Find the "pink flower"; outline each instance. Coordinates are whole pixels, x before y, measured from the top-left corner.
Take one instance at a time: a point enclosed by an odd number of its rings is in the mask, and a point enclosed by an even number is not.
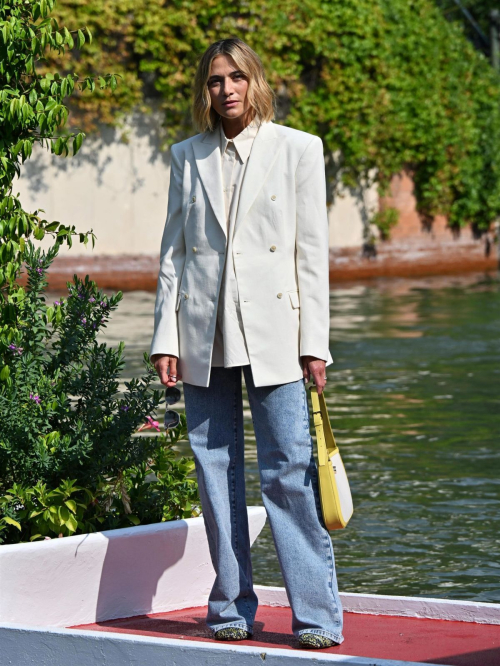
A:
[[[158,421],[153,420],[151,416],[147,416],[149,417],[146,417],[146,423],[140,426],[138,430],[138,432],[139,432],[146,429],[155,429],[159,432],[160,432],[159,423]]]

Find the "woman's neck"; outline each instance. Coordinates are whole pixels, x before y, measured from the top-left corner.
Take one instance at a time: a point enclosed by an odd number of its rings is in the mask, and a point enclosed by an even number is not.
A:
[[[225,136],[229,139],[233,139],[235,137],[245,129],[252,121],[256,114],[251,112],[254,110],[250,110],[238,117],[233,119],[227,118],[223,118],[221,115],[221,120]]]

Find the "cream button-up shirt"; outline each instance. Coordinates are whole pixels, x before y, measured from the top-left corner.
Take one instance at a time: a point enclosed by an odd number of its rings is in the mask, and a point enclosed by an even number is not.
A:
[[[233,139],[228,139],[225,135],[221,120],[219,126],[222,176],[227,227],[227,237],[226,260],[224,268],[218,306],[217,319],[211,366],[216,367],[232,367],[250,364],[244,332],[240,309],[238,289],[234,265],[232,247],[232,240],[241,186],[252,147],[253,141],[259,130],[259,125],[254,120]]]

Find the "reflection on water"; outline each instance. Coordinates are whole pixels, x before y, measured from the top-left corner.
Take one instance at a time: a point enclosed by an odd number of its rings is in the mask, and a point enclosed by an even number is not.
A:
[[[445,597],[500,602],[500,446],[500,353],[498,343],[500,328],[499,277],[475,276],[380,280],[366,285],[342,286],[331,291],[331,350],[335,363],[329,366],[327,398],[334,430],[346,464],[355,500],[355,514],[347,529],[333,534],[340,588],[344,591]],[[104,337],[109,343],[126,342],[127,364],[124,380],[140,372],[143,352],[150,346],[154,294],[137,292],[126,294]],[[267,526],[253,549],[255,580],[260,584],[283,585]],[[247,446],[248,504],[260,503],[255,443],[247,401],[245,405]]]

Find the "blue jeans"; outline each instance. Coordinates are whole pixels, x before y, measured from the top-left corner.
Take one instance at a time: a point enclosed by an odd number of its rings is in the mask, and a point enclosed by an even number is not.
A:
[[[323,635],[341,644],[343,620],[342,608],[338,593],[332,544],[321,515],[316,466],[313,456],[313,444],[309,429],[309,408],[304,380],[255,388],[250,365],[243,368],[255,432],[262,496],[267,513],[292,613],[292,629],[295,636],[308,632]],[[206,532],[216,577],[208,602],[207,624],[214,631],[228,627],[241,627],[252,633],[258,601],[253,589],[249,534],[245,495],[244,462],[244,440],[241,368],[212,367],[209,388],[183,383],[189,439],[194,455]]]

